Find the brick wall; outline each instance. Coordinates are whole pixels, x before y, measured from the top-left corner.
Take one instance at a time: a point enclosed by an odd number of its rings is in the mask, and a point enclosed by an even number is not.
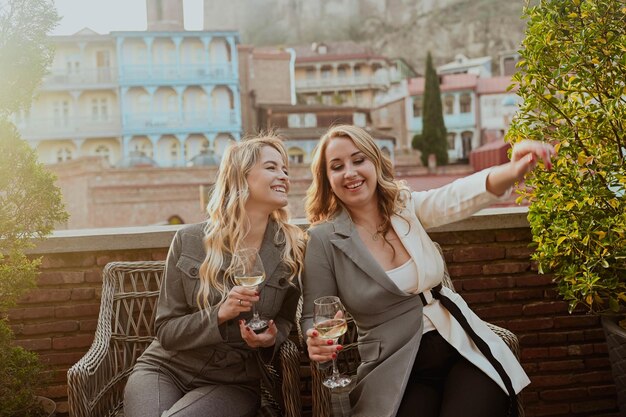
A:
[[[441,243],[456,288],[483,319],[511,330],[519,337],[522,350],[522,362],[533,383],[522,392],[527,416],[590,416],[617,417],[616,395],[610,369],[604,336],[597,317],[586,315],[582,310],[568,315],[566,304],[557,298],[550,276],[539,274],[530,259],[530,233],[523,210],[485,211],[465,221],[432,231],[433,239]],[[98,314],[102,267],[109,261],[164,259],[175,227],[154,227],[150,228],[61,232],[41,244],[35,252],[44,256],[37,288],[25,297],[17,308],[10,312],[10,319],[19,344],[39,353],[50,369],[51,380],[44,394],[57,402],[60,417],[67,415],[66,372],[87,350],[93,338]],[[310,414],[310,373],[303,353],[301,383],[304,408]]]

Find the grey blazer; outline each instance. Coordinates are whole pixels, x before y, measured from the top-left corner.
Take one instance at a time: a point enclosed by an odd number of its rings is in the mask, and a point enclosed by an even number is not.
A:
[[[155,323],[156,339],[138,360],[137,368],[158,369],[172,377],[182,390],[190,390],[203,385],[217,383],[246,383],[257,385],[265,370],[261,361],[269,361],[289,334],[294,322],[300,292],[296,278],[289,282],[289,270],[281,261],[283,246],[275,243],[275,236],[278,226],[271,220],[264,235],[260,253],[266,274],[266,281],[259,286],[260,300],[255,307],[261,316],[275,321],[278,331],[274,348],[256,350],[248,347],[241,337],[238,322],[239,318],[250,319],[251,313],[244,314],[221,325],[217,324],[217,309],[213,309],[210,315],[201,312],[195,303],[199,287],[199,269],[205,257],[203,224],[186,225],[176,233],[168,253],[164,277],[159,296]],[[210,296],[210,303],[216,303],[220,297],[216,292]],[[231,261],[226,258],[221,273]]]
[[[305,260],[302,327],[304,331],[313,327],[313,299],[323,295],[338,295],[358,325],[358,346],[361,362],[357,372],[357,384],[350,394],[353,415],[376,417],[394,416],[403,394],[422,335],[422,303],[418,295],[404,293],[392,288],[393,284],[379,264],[372,258],[345,211],[334,221],[310,228]]]

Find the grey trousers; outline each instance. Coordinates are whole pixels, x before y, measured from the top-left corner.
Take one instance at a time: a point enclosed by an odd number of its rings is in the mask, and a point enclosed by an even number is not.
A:
[[[125,417],[252,417],[256,415],[261,403],[259,390],[247,385],[228,385],[224,384],[206,385],[187,391],[181,390],[172,378],[166,374],[155,370],[136,369],[129,377],[124,394],[124,411]]]

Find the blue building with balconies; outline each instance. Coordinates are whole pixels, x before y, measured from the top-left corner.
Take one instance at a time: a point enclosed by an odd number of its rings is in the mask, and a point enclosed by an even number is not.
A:
[[[115,32],[120,91],[122,139],[122,154],[127,158],[136,153],[140,153],[153,159],[160,166],[183,166],[199,153],[211,150],[220,155],[229,141],[241,139],[241,118],[237,50],[238,36],[236,32],[172,31],[149,31],[145,32]]]

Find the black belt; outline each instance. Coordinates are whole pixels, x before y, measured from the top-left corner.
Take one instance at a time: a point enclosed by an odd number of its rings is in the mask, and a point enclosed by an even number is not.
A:
[[[434,299],[438,299],[441,303],[459,323],[481,352],[494,368],[504,383],[509,395],[509,416],[514,417],[518,417],[517,396],[512,386],[511,379],[504,369],[501,363],[495,358],[488,345],[473,329],[457,305],[451,300],[440,292],[443,284],[440,284],[430,290]],[[426,298],[422,292],[419,295],[424,306],[428,304]]]

